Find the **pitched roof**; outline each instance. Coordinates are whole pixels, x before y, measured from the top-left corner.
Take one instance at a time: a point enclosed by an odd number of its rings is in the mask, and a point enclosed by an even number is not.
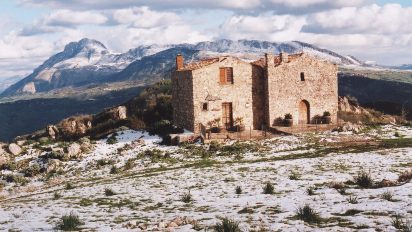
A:
[[[197,62],[193,62],[185,65],[182,70],[182,71],[189,70],[195,70],[209,65],[215,63],[219,61],[219,58],[217,57],[215,58],[211,58],[203,59]]]

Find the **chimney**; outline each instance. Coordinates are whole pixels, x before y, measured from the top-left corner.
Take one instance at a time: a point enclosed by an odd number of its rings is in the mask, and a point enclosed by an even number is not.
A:
[[[265,53],[265,65],[266,67],[273,66],[274,66],[274,56],[273,54]]]
[[[179,71],[177,70],[182,70],[184,65],[184,59],[182,55],[180,54],[179,53],[176,57],[176,70]]]
[[[280,58],[282,63],[287,63],[288,61],[288,55],[289,57],[288,53],[282,52],[280,54]]]

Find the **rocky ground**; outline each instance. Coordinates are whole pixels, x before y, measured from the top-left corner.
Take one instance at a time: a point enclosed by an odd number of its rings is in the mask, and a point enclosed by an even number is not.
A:
[[[160,139],[145,132],[124,129],[106,139],[94,141],[84,138],[76,142],[22,141],[3,147],[0,153],[14,153],[0,156],[0,230],[21,231],[51,231],[59,228],[64,216],[72,214],[80,219],[79,228],[85,231],[173,231],[213,230],[215,225],[227,218],[242,231],[410,231],[412,220],[412,128],[392,125],[358,128],[355,132],[330,132],[292,136],[281,136],[267,140],[244,142],[230,142],[226,144],[167,146],[157,144]]]

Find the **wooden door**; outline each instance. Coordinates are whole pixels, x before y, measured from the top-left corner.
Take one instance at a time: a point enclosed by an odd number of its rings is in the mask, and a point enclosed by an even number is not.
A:
[[[310,122],[310,109],[309,102],[308,102],[305,100],[304,100],[299,103],[299,124],[309,124]]]
[[[222,106],[222,119],[223,125],[226,129],[230,129],[233,125],[233,114],[232,103],[223,103]]]

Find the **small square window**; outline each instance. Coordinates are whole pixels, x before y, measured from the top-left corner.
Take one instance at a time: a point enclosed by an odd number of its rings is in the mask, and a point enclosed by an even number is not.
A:
[[[202,110],[204,111],[208,111],[208,103],[203,103],[202,106]]]
[[[301,81],[305,81],[305,75],[303,71],[302,73],[301,71],[300,76]]]

